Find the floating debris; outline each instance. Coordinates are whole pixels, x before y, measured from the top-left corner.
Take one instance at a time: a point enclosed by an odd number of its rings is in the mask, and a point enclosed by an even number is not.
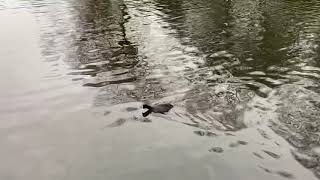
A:
[[[128,107],[127,106],[126,111],[130,112],[138,110],[138,108],[132,107]]]
[[[200,136],[207,136],[212,137],[213,136],[217,136],[217,134],[213,132],[209,131],[205,131],[197,130],[199,131],[194,131],[194,133]]]
[[[225,151],[220,147],[214,147],[210,149],[209,148],[209,152],[223,153],[221,152]]]
[[[141,121],[143,122],[147,122],[145,123],[153,122],[148,118],[145,118]]]
[[[248,142],[240,140],[238,140],[237,143],[241,145],[247,145],[248,143]]]

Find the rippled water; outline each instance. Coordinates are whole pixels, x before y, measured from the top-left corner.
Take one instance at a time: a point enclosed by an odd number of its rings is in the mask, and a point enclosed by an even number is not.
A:
[[[227,1],[221,0],[75,0],[30,0],[26,1],[0,0],[0,54],[1,60],[0,73],[0,138],[1,150],[0,175],[1,179],[151,179],[320,179],[320,46],[320,2],[315,0],[305,1],[274,0],[270,1],[258,0]],[[141,116],[142,103],[163,103],[172,103],[175,107],[166,115],[153,114],[146,119]]]

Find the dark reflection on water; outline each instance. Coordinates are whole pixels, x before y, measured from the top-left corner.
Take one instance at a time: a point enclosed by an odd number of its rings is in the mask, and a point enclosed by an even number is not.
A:
[[[311,2],[269,1],[227,1],[157,1],[157,5],[161,7],[161,11],[167,15],[164,19],[171,25],[170,27],[177,30],[176,35],[183,40],[188,39],[187,43],[191,44],[195,46],[204,53],[208,55],[206,59],[207,64],[211,66],[219,65],[241,79],[248,81],[248,85],[255,81],[254,86],[261,86],[265,85],[272,88],[286,83],[295,81],[300,78],[295,76],[295,74],[308,76],[308,78],[318,78],[317,72],[319,72],[318,60],[319,58],[319,13],[318,11],[319,3],[315,1]],[[313,70],[304,69],[301,63],[314,67]],[[214,54],[216,52],[224,52]]]
[[[35,15],[40,26],[40,50],[45,62],[51,65],[50,73],[45,76],[49,81],[65,77],[72,77],[72,81],[80,83],[83,88],[94,89],[93,108],[107,108],[106,117],[112,115],[112,108],[124,106],[125,112],[136,112],[141,107],[127,107],[128,102],[147,102],[152,103],[169,102],[175,105],[175,112],[166,117],[201,129],[193,132],[199,136],[216,137],[215,133],[209,130],[225,131],[236,131],[269,123],[271,129],[286,140],[294,149],[291,153],[303,166],[312,170],[316,176],[320,178],[319,153],[315,149],[320,147],[320,124],[318,119],[320,110],[319,78],[320,72],[320,1],[276,1],[254,0],[231,1],[223,0],[96,0],[33,1],[9,2],[0,0],[0,10],[25,8]],[[264,160],[265,154],[280,162],[282,156],[270,151],[262,149],[260,153],[252,152],[257,157]],[[266,167],[261,167],[264,171],[288,178],[293,178],[293,175],[285,171],[271,170]],[[110,126],[117,127],[128,121],[122,117],[117,117]],[[239,140],[230,144],[228,148],[241,147],[251,143]],[[256,131],[267,141],[273,141],[264,130],[257,128]],[[210,152],[224,153],[225,147],[211,147]],[[62,103],[69,96],[64,96],[59,99]],[[76,101],[68,106],[78,106]]]
[[[77,50],[75,54],[78,56],[78,60],[80,64],[77,68],[79,71],[74,72],[73,74],[78,74],[76,73],[92,76],[84,84],[85,86],[100,87],[112,84],[118,84],[135,81],[135,77],[131,72],[131,70],[138,62],[136,57],[138,49],[127,40],[124,24],[127,20],[126,17],[126,6],[120,1],[85,1],[83,5],[79,6],[79,20],[77,24],[79,33],[77,40]]]
[[[279,90],[288,91],[281,85],[305,82],[308,79],[308,88],[315,90],[319,83],[319,54],[320,4],[316,1],[224,1],[220,0],[212,1],[203,0],[191,1],[178,0],[174,1],[161,0],[145,1],[126,0],[122,3],[110,1],[89,1],[86,5],[87,9],[79,9],[80,19],[78,24],[81,34],[77,42],[79,47],[76,53],[79,57],[80,65],[73,74],[91,75],[84,82],[84,86],[101,87],[99,94],[95,97],[95,105],[100,106],[136,101],[170,101],[184,109],[176,114],[188,123],[201,128],[234,131],[247,127],[246,121],[246,111],[251,108],[261,111],[266,120],[271,120],[275,113],[272,109],[278,106],[277,112],[281,114],[288,113],[283,108],[295,109],[288,104],[288,99],[284,100],[285,107],[280,105],[274,106],[274,102],[253,104],[248,103],[256,96],[268,98],[270,92]],[[281,156],[269,151],[263,151],[269,155],[277,159]],[[272,129],[284,137],[290,133],[281,133],[275,125]],[[293,178],[291,174],[278,172],[282,177]],[[290,125],[280,123],[280,126],[292,128]],[[290,137],[288,142],[296,140],[295,136]],[[299,144],[291,143],[294,147],[299,148]],[[312,146],[305,144],[310,152]],[[317,166],[312,169],[318,173]],[[307,112],[305,116],[312,118]],[[320,145],[318,141],[312,144]],[[319,108],[311,112],[317,112]]]
[[[75,75],[85,75],[83,86],[100,87],[99,92],[94,101],[95,106],[105,106],[129,102],[144,101],[170,101],[183,110],[177,112],[177,119],[182,119],[191,125],[204,129],[213,129],[225,131],[236,131],[247,127],[246,118],[256,118],[264,116],[260,122],[271,120],[275,125],[271,128],[286,139],[296,148],[303,149],[307,152],[312,151],[312,145],[320,145],[318,140],[311,143],[296,143],[300,136],[317,138],[318,128],[313,135],[288,135],[298,133],[294,130],[283,133],[278,126],[292,128],[292,123],[283,124],[283,116],[297,107],[294,100],[289,101],[284,94],[280,95],[283,105],[279,105],[274,101],[268,99],[264,102],[252,103],[256,97],[269,98],[270,92],[277,91],[291,93],[284,85],[289,84],[308,84],[308,88],[315,92],[319,84],[319,55],[320,3],[316,1],[227,1],[218,0],[214,1],[203,0],[191,1],[178,0],[172,1],[164,0],[146,1],[126,0],[122,1],[82,1],[76,9],[79,15],[76,25],[77,35],[75,42],[76,49],[75,53],[78,64],[70,74]],[[320,111],[319,106],[309,112],[306,110],[304,116],[308,116],[303,122],[314,121],[311,114]],[[280,156],[270,151],[263,151],[277,160]],[[277,114],[281,114],[279,124],[272,121]],[[259,115],[247,116],[251,110]],[[320,167],[316,166],[313,169],[316,175]],[[289,174],[278,173],[282,176],[293,177]],[[302,117],[293,115],[298,119]]]

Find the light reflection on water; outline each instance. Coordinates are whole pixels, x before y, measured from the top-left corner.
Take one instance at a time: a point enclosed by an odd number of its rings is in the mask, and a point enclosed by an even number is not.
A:
[[[319,73],[320,69],[319,59],[320,5],[317,1],[257,1],[159,0],[142,1],[134,0],[116,1],[112,0],[16,1],[0,1],[1,39],[3,43],[0,54],[3,59],[1,69],[1,127],[4,131],[5,139],[4,146],[13,147],[11,143],[17,141],[25,147],[27,142],[40,143],[39,147],[31,147],[27,150],[40,152],[45,155],[54,154],[48,166],[41,170],[49,174],[33,175],[31,170],[24,170],[24,164],[17,171],[4,167],[5,177],[15,172],[10,179],[20,179],[18,174],[24,171],[31,177],[52,177],[47,171],[54,168],[54,174],[76,179],[78,173],[88,178],[94,175],[97,179],[109,177],[124,179],[131,173],[135,178],[152,177],[147,170],[141,172],[148,161],[120,176],[119,168],[128,167],[121,163],[111,167],[100,160],[99,173],[90,167],[87,172],[80,173],[86,165],[72,166],[77,156],[71,157],[59,166],[51,162],[64,157],[54,153],[77,151],[79,154],[92,153],[101,158],[103,151],[108,152],[109,162],[118,161],[109,155],[131,152],[134,145],[143,152],[146,148],[156,148],[155,152],[171,158],[183,159],[177,152],[188,153],[178,148],[182,146],[189,150],[186,162],[189,170],[198,165],[194,178],[211,179],[210,172],[205,172],[200,168],[205,164],[211,167],[213,162],[202,160],[207,154],[197,155],[193,154],[201,151],[222,153],[228,163],[221,165],[214,164],[213,168],[224,170],[231,165],[237,169],[233,175],[219,174],[220,178],[232,179],[236,176],[251,178],[284,178],[315,177],[293,163],[299,162],[319,177],[319,124],[318,120],[320,109]],[[142,102],[154,103],[169,102],[176,105],[171,114],[163,117],[152,116],[150,126],[139,122],[140,128],[134,129],[129,123],[141,121],[140,110]],[[263,161],[249,160],[247,168],[258,167],[258,170],[248,172],[236,163],[232,164],[233,150],[243,147],[250,155]],[[111,137],[104,140],[105,136],[95,134],[94,129],[114,122],[120,127],[107,131]],[[187,142],[164,142],[164,132],[171,134],[175,140],[191,139],[191,145]],[[93,148],[78,151],[83,147],[76,135],[86,140]],[[152,168],[163,168],[158,177],[170,174],[167,168],[160,164]],[[131,145],[127,145],[126,134],[123,129],[133,133]],[[94,163],[90,156],[76,161],[86,164]],[[138,137],[144,131],[141,127],[147,128],[146,133],[156,132],[148,137]],[[216,138],[216,147],[207,146],[212,137]],[[104,174],[103,167],[113,169],[111,175]],[[46,129],[52,125],[53,129],[44,132],[38,128]],[[205,136],[207,140],[199,140],[196,135]],[[18,135],[20,127],[27,135]],[[73,142],[77,144],[73,149],[67,145]],[[241,156],[249,156],[240,152],[233,152]],[[133,159],[138,159],[141,154],[136,153]],[[57,143],[61,145],[53,146],[45,143]],[[46,149],[61,147],[59,151]],[[107,146],[116,146],[113,152]],[[156,120],[169,120],[162,124]],[[260,141],[252,137],[261,136]],[[64,126],[64,130],[59,129],[60,124]],[[153,156],[151,151],[145,156]],[[148,147],[142,143],[153,144]],[[260,177],[261,172],[267,173]],[[170,149],[160,149],[164,146]],[[7,149],[2,154],[9,153]]]

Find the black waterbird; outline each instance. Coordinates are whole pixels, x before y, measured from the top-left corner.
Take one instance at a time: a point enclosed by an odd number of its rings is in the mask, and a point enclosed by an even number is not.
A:
[[[169,110],[173,108],[173,105],[169,104],[160,104],[152,106],[144,104],[143,107],[143,109],[149,109],[146,112],[142,113],[143,117],[145,117],[149,115],[151,113],[159,113],[164,114],[169,111]]]

